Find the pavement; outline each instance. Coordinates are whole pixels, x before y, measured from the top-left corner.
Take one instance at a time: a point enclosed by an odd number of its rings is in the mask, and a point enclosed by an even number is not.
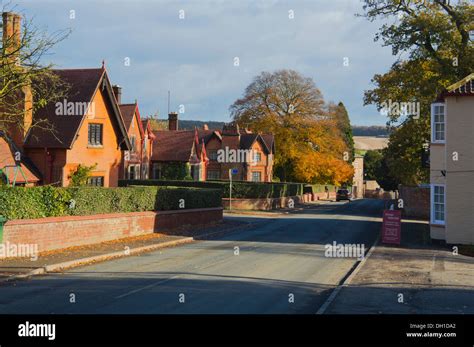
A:
[[[373,200],[319,204],[311,204],[292,214],[277,214],[268,216],[234,215],[224,217],[226,222],[249,223],[249,227],[211,237],[203,237],[199,240],[176,247],[167,248],[132,256],[66,270],[62,272],[35,276],[25,280],[0,283],[0,313],[179,313],[303,313],[314,314],[358,262],[356,258],[325,257],[325,245],[334,243],[362,243],[369,247],[375,240],[380,230],[381,201]]]
[[[401,246],[393,246],[378,244],[354,277],[341,288],[337,296],[330,306],[324,312],[328,314],[474,314],[474,257],[453,253],[453,247],[444,246],[431,242],[429,235],[429,225],[427,221],[407,220],[402,220]]]

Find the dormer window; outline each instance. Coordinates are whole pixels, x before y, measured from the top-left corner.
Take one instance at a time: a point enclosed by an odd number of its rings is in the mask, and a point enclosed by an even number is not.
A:
[[[445,103],[433,103],[431,106],[431,133],[432,143],[445,143],[445,130],[446,126]]]

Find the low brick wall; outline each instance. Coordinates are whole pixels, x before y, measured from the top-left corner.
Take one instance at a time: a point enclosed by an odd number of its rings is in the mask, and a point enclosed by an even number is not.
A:
[[[321,193],[313,193],[313,201],[320,200],[328,199],[328,193],[324,192],[319,192]],[[336,192],[329,192],[329,199],[333,199],[333,201],[336,197]]]
[[[310,195],[312,194],[303,194],[305,195],[298,196],[278,198],[270,198],[250,199],[232,198],[232,209],[240,210],[271,210],[283,208],[287,208],[289,205],[289,200],[293,199],[295,205],[306,202],[311,200]],[[229,209],[229,198],[223,198],[222,202],[225,209]]]
[[[385,191],[381,189],[379,190],[365,190],[364,194],[364,198],[377,199],[386,200],[397,199],[398,197],[398,192],[396,191]]]
[[[3,242],[9,242],[13,244],[37,244],[39,252],[50,250],[97,243],[158,232],[166,232],[187,225],[203,225],[221,221],[223,217],[223,208],[206,208],[204,209],[195,209],[171,211],[121,213],[84,216],[50,217],[38,219],[9,220],[4,226]]]
[[[420,218],[426,220],[430,220],[430,187],[425,187],[407,186],[399,185],[399,196],[403,201],[403,215],[409,217]]]

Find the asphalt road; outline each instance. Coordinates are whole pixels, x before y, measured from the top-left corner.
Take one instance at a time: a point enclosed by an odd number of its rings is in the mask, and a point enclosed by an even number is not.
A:
[[[357,258],[333,258],[325,256],[325,245],[334,243],[364,244],[366,248],[373,244],[379,231],[382,202],[374,200],[361,200],[352,202],[329,203],[312,207],[285,216],[265,217],[234,216],[225,218],[242,218],[256,223],[252,228],[236,231],[214,239],[204,240],[181,246],[82,267],[59,274],[53,274],[0,285],[0,313],[135,313],[144,314],[167,313],[316,313],[332,291],[356,263]]]

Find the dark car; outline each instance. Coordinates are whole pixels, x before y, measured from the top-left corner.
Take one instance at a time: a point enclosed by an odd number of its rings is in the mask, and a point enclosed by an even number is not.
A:
[[[345,200],[349,200],[350,202],[351,196],[349,190],[345,189],[338,189],[336,195],[336,201]]]

